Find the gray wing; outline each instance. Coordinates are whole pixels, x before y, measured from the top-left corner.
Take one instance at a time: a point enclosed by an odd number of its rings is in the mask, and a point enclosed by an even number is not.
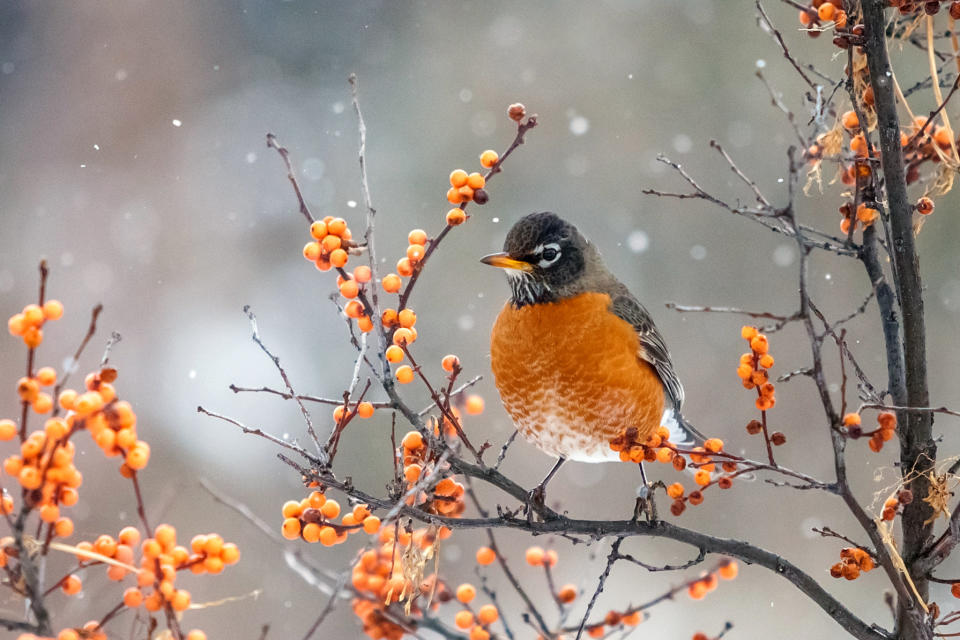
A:
[[[612,296],[612,311],[619,317],[630,323],[637,333],[640,341],[640,350],[638,355],[654,367],[660,378],[665,390],[667,406],[676,409],[678,415],[684,399],[684,391],[673,366],[667,346],[648,311],[628,292]]]

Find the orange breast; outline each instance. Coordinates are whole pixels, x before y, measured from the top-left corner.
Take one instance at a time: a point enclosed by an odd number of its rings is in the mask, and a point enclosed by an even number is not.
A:
[[[563,301],[514,308],[508,303],[498,317],[491,335],[491,363],[497,386],[506,409],[523,435],[546,453],[575,460],[594,462],[618,459],[618,455],[609,449],[608,442],[628,426],[639,428],[641,440],[660,425],[664,403],[663,387],[653,367],[639,357],[639,340],[633,327],[609,311],[610,297],[600,293],[586,293]]]

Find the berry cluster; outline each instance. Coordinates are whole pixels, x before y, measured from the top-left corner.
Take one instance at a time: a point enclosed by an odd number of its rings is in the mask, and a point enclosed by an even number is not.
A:
[[[875,452],[880,452],[884,444],[895,436],[897,421],[896,416],[893,412],[884,411],[877,415],[878,427],[871,431],[863,431],[861,423],[861,417],[859,413],[849,413],[843,416],[843,426],[845,427],[847,436],[853,439],[857,439],[865,436],[870,438],[869,443],[870,449]]]
[[[732,560],[727,560],[714,571],[702,576],[697,580],[689,584],[687,588],[688,594],[692,599],[699,600],[704,598],[706,594],[715,590],[719,583],[718,578],[725,580],[732,580],[737,577],[739,570],[738,563]]]
[[[315,221],[311,224],[309,231],[314,240],[306,244],[303,249],[304,258],[314,263],[319,270],[327,271],[333,268],[343,268],[348,261],[350,249],[356,246],[352,241],[352,233],[344,219],[327,216],[321,220]]]
[[[882,512],[881,518],[886,521],[890,521],[894,520],[903,507],[909,504],[913,501],[913,494],[911,490],[907,489],[900,489],[894,497],[889,498],[885,501]]]
[[[19,450],[3,459],[3,471],[18,481],[24,498],[19,520],[36,513],[39,526],[37,556],[60,544],[53,539],[72,537],[75,523],[60,510],[78,504],[83,476],[76,465],[74,434],[86,430],[106,457],[121,457],[120,475],[135,480],[136,472],[148,466],[150,446],[138,438],[135,413],[129,403],[119,399],[114,384],[118,376],[116,369],[104,366],[86,376],[83,390],[62,389],[54,406],[53,395],[40,390],[57,384],[58,375],[51,366],[33,370],[34,349],[41,344],[43,322],[61,318],[64,306],[53,299],[39,305],[29,305],[7,321],[11,333],[22,338],[31,351],[28,360],[29,373],[17,382],[17,395],[22,403],[40,414],[52,413],[41,429],[28,431],[25,410],[20,428],[12,419],[0,419],[0,442],[17,441]],[[104,533],[91,542],[82,540],[70,548],[76,556],[79,570],[104,565],[108,579],[121,583],[131,578],[136,582],[123,593],[123,604],[101,619],[58,631],[56,640],[106,640],[105,624],[125,608],[143,608],[149,614],[163,610],[171,617],[190,607],[190,592],[174,587],[176,572],[188,569],[195,574],[205,573],[216,574],[239,560],[239,549],[216,534],[194,537],[191,550],[176,544],[176,529],[167,523],[155,528],[153,536],[140,543],[141,533],[136,527],[124,527],[116,537]],[[18,541],[9,536],[0,540],[0,566],[13,580],[22,584],[22,568]],[[72,571],[63,576],[47,593],[58,587],[62,593],[73,596],[83,592],[83,580]],[[15,506],[12,498],[5,493],[0,501],[0,512],[11,514]],[[206,640],[206,635],[198,629],[182,635],[187,640]],[[20,634],[19,640],[40,640],[36,635]],[[139,510],[144,508],[138,489]],[[40,269],[45,284],[46,268]]]
[[[843,548],[840,553],[841,560],[830,567],[830,575],[835,578],[843,578],[847,580],[854,580],[858,578],[861,572],[868,572],[874,568],[874,562],[869,553],[859,547]]]
[[[287,501],[282,508],[283,521],[281,529],[283,536],[288,539],[301,538],[309,543],[320,543],[325,546],[331,546],[345,542],[349,534],[362,531],[372,535],[380,529],[380,518],[371,514],[367,505],[358,504],[349,512],[343,515],[339,524],[333,521],[341,514],[341,506],[336,500],[329,498],[321,491],[313,491],[308,497],[298,501]]]
[[[43,326],[47,320],[58,320],[63,316],[63,304],[56,300],[48,300],[41,305],[31,304],[26,305],[21,312],[13,315],[8,319],[8,329],[11,334],[22,338],[26,346],[31,349],[37,348],[43,342]]]
[[[758,389],[758,398],[755,403],[758,410],[766,411],[775,407],[775,386],[769,380],[768,369],[774,365],[774,358],[769,352],[769,342],[767,337],[752,326],[744,326],[741,330],[741,336],[748,341],[751,351],[741,355],[736,375],[741,378],[744,389]]]

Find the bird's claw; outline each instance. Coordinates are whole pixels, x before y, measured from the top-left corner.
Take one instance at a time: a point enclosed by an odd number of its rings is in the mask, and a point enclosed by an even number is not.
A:
[[[532,521],[537,512],[546,506],[545,501],[546,495],[545,488],[542,484],[528,492],[526,501],[523,508],[528,521]]]

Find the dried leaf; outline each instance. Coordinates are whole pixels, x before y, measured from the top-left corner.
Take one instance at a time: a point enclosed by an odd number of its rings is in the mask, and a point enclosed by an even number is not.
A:
[[[922,499],[933,509],[933,515],[924,522],[924,525],[928,525],[942,515],[949,519],[950,515],[948,507],[949,501],[952,495],[948,486],[948,474],[936,474],[931,470],[928,475],[930,485],[928,495]]]

